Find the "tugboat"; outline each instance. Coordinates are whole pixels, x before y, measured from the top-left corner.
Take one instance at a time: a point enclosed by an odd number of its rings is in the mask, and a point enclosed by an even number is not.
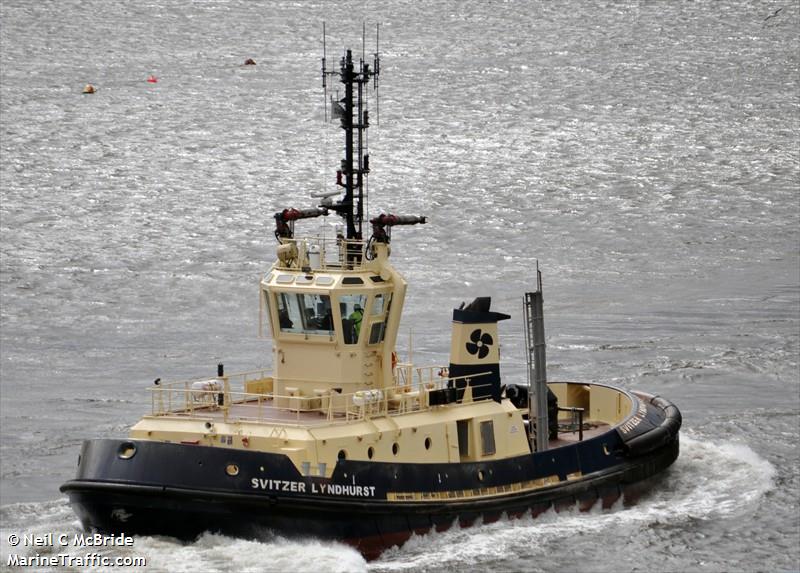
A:
[[[381,213],[370,219],[371,235],[363,239],[365,182],[370,171],[364,144],[370,119],[362,93],[381,73],[378,53],[370,66],[347,51],[334,72],[322,65],[323,84],[333,75],[345,86],[337,114],[345,136],[345,155],[336,176],[342,198],[325,197],[314,209],[283,209],[276,213],[277,260],[260,280],[260,319],[273,338],[273,370],[228,375],[221,364],[212,378],[152,385],[152,412],[134,425],[126,439],[94,439],[83,442],[75,478],[61,485],[85,529],[109,533],[162,534],[190,540],[207,531],[262,540],[275,534],[343,541],[370,558],[418,533],[530,513],[536,515],[550,508],[610,506],[621,496],[641,492],[678,457],[681,416],[676,406],[661,397],[596,383],[547,381],[541,274],[537,268],[535,288],[523,296],[528,379],[506,384],[500,373],[498,322],[511,317],[492,310],[490,297],[480,297],[453,310],[449,364],[424,366],[399,361],[395,346],[408,283],[389,261],[392,232],[396,227],[426,224],[426,216]],[[336,236],[295,237],[295,222],[330,214],[341,216],[345,222]]]

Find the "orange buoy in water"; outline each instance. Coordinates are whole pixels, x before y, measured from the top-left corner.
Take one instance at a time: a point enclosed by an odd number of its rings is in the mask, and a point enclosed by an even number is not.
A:
[[[92,84],[86,84],[86,85],[83,89],[83,94],[91,94],[95,93],[96,89],[95,88]]]
[[[149,83],[157,83],[158,80],[153,74],[149,75],[146,81]]]
[[[244,63],[244,65],[256,65],[256,63],[252,58],[248,58]]]

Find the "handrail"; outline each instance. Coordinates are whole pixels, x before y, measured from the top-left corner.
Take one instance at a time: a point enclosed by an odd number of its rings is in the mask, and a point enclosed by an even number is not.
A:
[[[304,426],[335,423],[343,423],[375,417],[390,416],[431,409],[428,398],[432,391],[455,386],[457,381],[474,379],[492,373],[486,372],[463,376],[443,378],[419,385],[415,391],[407,385],[371,390],[363,390],[342,394],[334,391],[326,395],[328,404],[324,411],[321,405],[310,409],[300,407],[300,401],[316,401],[319,397],[231,391],[231,378],[247,380],[255,373],[262,374],[259,381],[269,377],[263,375],[266,370],[258,370],[219,377],[180,381],[160,384],[147,389],[152,392],[151,407],[153,416],[176,416],[205,417],[222,415],[224,422],[231,418],[236,420]],[[301,415],[309,410],[325,413],[325,418],[316,423],[301,420]],[[473,401],[472,393],[463,390],[454,403]],[[471,389],[491,386],[491,384],[469,385]],[[490,395],[475,400],[490,399]]]
[[[398,362],[395,368],[396,374],[395,381],[395,385],[403,387],[407,386],[414,387],[418,387],[427,384],[432,384],[441,385],[442,381],[447,381],[451,379],[447,377],[448,370],[448,366],[436,365],[429,365],[416,367],[413,363],[403,362]]]
[[[266,378],[270,377],[271,370],[265,369],[257,369],[248,371],[244,371],[231,374],[226,374],[224,378],[234,379],[238,378],[242,378],[242,382]],[[200,382],[215,379],[219,379],[219,377],[211,375],[206,377],[201,377],[183,380],[179,380],[165,383],[161,382],[156,383],[156,387],[167,388],[188,383]],[[258,377],[254,376],[258,373]]]
[[[570,429],[565,431],[569,431],[571,430],[574,435],[576,425],[579,432],[579,441],[583,441],[583,422],[585,409],[580,407],[558,407],[557,412],[570,412],[571,416]]]
[[[365,256],[353,258],[353,253],[364,253],[366,241],[359,239],[332,238],[320,236],[308,236],[300,238],[282,238],[282,244],[293,244],[297,255],[291,262],[278,260],[275,265],[276,269],[290,270],[309,266],[313,270],[341,269],[354,270],[360,270],[366,268],[367,261]]]

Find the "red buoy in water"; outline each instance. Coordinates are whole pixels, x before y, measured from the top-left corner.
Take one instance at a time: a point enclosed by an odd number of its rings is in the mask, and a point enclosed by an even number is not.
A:
[[[148,76],[147,81],[149,83],[157,83],[158,79],[153,75],[152,74]]]

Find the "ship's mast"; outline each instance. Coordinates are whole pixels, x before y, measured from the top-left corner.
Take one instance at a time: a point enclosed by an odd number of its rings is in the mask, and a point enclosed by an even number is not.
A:
[[[327,76],[338,76],[345,89],[344,98],[336,102],[341,113],[334,114],[340,116],[341,127],[345,133],[345,155],[337,172],[337,185],[344,187],[344,197],[334,204],[325,206],[343,217],[346,223],[346,238],[350,240],[361,240],[363,236],[364,204],[364,193],[366,177],[369,172],[369,155],[365,151],[366,131],[369,126],[369,113],[364,102],[366,85],[372,80],[376,80],[379,73],[379,55],[375,53],[374,68],[360,59],[357,68],[353,60],[352,51],[348,49],[341,59],[338,71],[328,71],[325,66],[325,58],[323,58],[323,86],[327,87]]]
[[[347,240],[345,248],[347,263],[358,263],[365,257],[370,260],[375,256],[374,248],[377,243],[390,243],[392,226],[426,223],[426,217],[383,214],[370,219],[372,234],[365,247],[362,242],[365,213],[364,205],[367,177],[370,171],[367,144],[367,130],[370,124],[366,100],[366,86],[371,80],[377,96],[380,70],[380,58],[378,50],[378,28],[376,28],[376,49],[372,65],[365,63],[363,54],[356,67],[354,60],[350,48],[340,60],[338,71],[327,70],[326,34],[323,22],[322,82],[326,107],[328,101],[327,90],[329,77],[337,76],[345,88],[344,98],[333,102],[332,118],[338,117],[345,134],[345,154],[337,171],[336,184],[344,189],[344,196],[335,202],[330,198],[338,192],[321,194],[323,201],[316,209],[288,209],[275,213],[276,227],[275,234],[280,243],[291,241],[294,236],[294,224],[296,220],[327,215],[329,211],[334,211],[344,218],[346,223],[346,236],[340,237]],[[376,108],[379,100],[376,96]]]

